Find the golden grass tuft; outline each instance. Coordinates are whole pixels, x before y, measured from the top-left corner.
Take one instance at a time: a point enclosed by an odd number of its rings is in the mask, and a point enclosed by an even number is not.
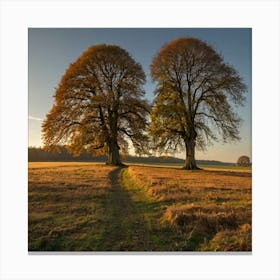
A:
[[[231,229],[235,229],[246,221],[250,218],[251,212],[247,210],[242,207],[238,207],[234,208],[228,206],[206,205],[185,205],[181,206],[172,206],[167,209],[163,216],[162,220],[169,222],[172,226],[182,229],[180,230],[190,229],[194,227],[201,229],[207,233],[215,233],[222,230]]]
[[[241,251],[248,251],[251,247],[251,207],[252,203],[251,190],[251,172],[247,172],[218,170],[212,171],[208,170],[192,171],[187,171],[174,168],[146,167],[133,166],[129,168],[130,175],[137,184],[142,185],[148,195],[155,200],[162,202],[162,209],[164,209],[161,220],[164,224],[168,224],[180,234],[184,235],[188,244],[187,248],[192,246],[197,250],[230,251],[232,250]]]
[[[251,242],[252,238],[252,234],[251,225],[249,224],[242,224],[238,229],[234,230],[227,230],[218,232],[208,244],[208,245],[203,248],[202,246],[202,249],[209,251],[250,251],[252,250],[252,246]]]

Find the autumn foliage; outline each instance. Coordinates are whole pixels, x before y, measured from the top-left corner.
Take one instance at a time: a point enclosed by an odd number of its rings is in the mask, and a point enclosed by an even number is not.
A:
[[[129,138],[137,153],[145,153],[147,137],[145,133],[147,126],[147,116],[149,112],[149,105],[144,98],[143,86],[145,82],[145,74],[139,64],[123,49],[117,46],[105,45],[91,46],[76,62],[71,64],[62,78],[55,94],[55,103],[42,124],[44,145],[47,150],[54,150],[64,144],[73,154],[78,155],[85,149],[96,154],[108,154],[108,164],[121,165],[120,152],[128,153]]]
[[[243,105],[245,98],[246,86],[235,69],[224,61],[222,57],[209,45],[198,39],[186,37],[175,40],[162,47],[153,60],[151,66],[151,76],[156,85],[156,95],[152,109],[144,97],[145,74],[141,66],[123,49],[117,46],[107,45],[99,45],[90,47],[75,63],[71,64],[62,78],[55,94],[55,103],[42,125],[45,150],[55,150],[64,145],[71,152],[75,155],[79,155],[83,150],[97,154],[107,154],[109,164],[121,165],[120,154],[127,154],[132,144],[137,154],[147,154],[151,148],[161,152],[179,151],[181,149],[186,151],[185,169],[198,169],[195,158],[195,149],[205,149],[210,142],[222,140],[224,142],[239,140],[239,125],[241,120],[234,110],[234,106]],[[147,123],[151,119],[151,126]]]
[[[234,68],[223,61],[223,59],[213,48],[201,40],[186,37],[175,40],[164,46],[159,52],[154,59],[151,66],[151,75],[153,79],[157,84],[156,97],[151,114],[151,124],[150,131],[155,147],[162,151],[176,151],[180,148],[186,149],[186,156],[185,169],[197,169],[195,158],[195,149],[198,148],[204,149],[211,140],[218,140],[218,135],[222,135],[222,140],[226,142],[239,139],[239,127],[240,119],[234,111],[233,105],[242,105],[245,99],[244,94],[247,88]]]

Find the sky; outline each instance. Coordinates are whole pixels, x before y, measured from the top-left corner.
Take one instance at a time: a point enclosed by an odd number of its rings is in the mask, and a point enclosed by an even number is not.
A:
[[[182,37],[195,37],[208,43],[223,57],[225,62],[233,66],[243,79],[248,88],[245,106],[236,108],[236,111],[243,120],[240,129],[241,140],[236,143],[229,143],[215,142],[203,152],[196,150],[196,159],[217,160],[228,162],[236,162],[239,156],[244,155],[251,157],[252,145],[251,132],[252,122],[251,118],[252,112],[252,64],[251,60],[252,54],[252,40],[250,28],[74,28],[29,28],[28,33],[28,107],[29,129],[29,146],[43,146],[41,135],[41,124],[52,107],[54,102],[53,96],[60,80],[71,63],[75,62],[89,46],[101,44],[110,44],[117,45],[127,50],[134,59],[141,64],[146,74],[147,82],[145,86],[146,98],[151,101],[154,99],[155,84],[151,82],[149,69],[152,60],[163,45],[175,39]],[[184,153],[175,153],[175,156],[184,157]]]

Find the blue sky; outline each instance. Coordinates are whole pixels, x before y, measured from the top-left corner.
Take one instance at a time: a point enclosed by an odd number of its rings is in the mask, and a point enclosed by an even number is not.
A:
[[[251,39],[251,29],[247,28],[136,28],[92,28],[61,29],[57,28],[30,28],[28,32],[28,88],[29,94],[28,99],[29,109],[29,146],[42,146],[41,135],[41,124],[46,115],[50,110],[54,101],[53,97],[55,89],[70,63],[74,62],[89,46],[100,44],[112,44],[117,45],[127,50],[137,62],[141,64],[147,76],[146,91],[146,98],[153,101],[155,84],[152,83],[149,77],[149,67],[153,58],[162,46],[174,39],[187,36],[195,37],[207,42],[219,53],[223,56],[225,61],[233,66],[239,73],[248,87],[246,106],[236,109],[243,121],[240,130],[241,142],[225,144],[219,142],[212,145],[204,152],[196,152],[196,159],[212,159],[231,162],[235,162],[239,156],[244,154],[251,157],[251,101],[252,97],[251,88],[251,78],[252,74],[251,61],[252,44]],[[181,158],[184,154],[175,154]]]

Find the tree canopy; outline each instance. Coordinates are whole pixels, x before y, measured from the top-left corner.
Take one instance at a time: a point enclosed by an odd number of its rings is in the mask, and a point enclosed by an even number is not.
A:
[[[251,164],[250,159],[248,156],[242,155],[244,156],[240,156],[237,161],[237,166],[242,166],[244,167],[252,165]]]
[[[143,86],[145,82],[145,74],[140,65],[123,49],[117,46],[109,45],[95,45],[86,50],[77,61],[71,64],[62,78],[54,95],[55,102],[51,110],[47,115],[42,125],[44,145],[46,150],[53,150],[62,145],[66,145],[68,150],[78,156],[84,149],[97,154],[108,154],[108,164],[121,165],[119,150],[126,154],[131,141],[136,153],[143,153],[147,152],[146,146],[147,136],[145,132],[147,128],[147,118],[150,108],[148,102],[143,98],[144,94]]]
[[[239,140],[239,125],[241,120],[234,110],[234,106],[243,105],[245,98],[246,86],[235,69],[224,61],[222,57],[208,44],[196,38],[185,37],[173,41],[163,46],[153,60],[151,67],[151,74],[153,81],[157,82],[156,96],[151,113],[151,123],[150,132],[155,147],[162,151],[175,151],[180,148],[186,150],[186,156],[185,169],[197,169],[195,158],[195,148],[204,149],[212,140],[217,141],[221,135],[223,142],[235,140]]]

